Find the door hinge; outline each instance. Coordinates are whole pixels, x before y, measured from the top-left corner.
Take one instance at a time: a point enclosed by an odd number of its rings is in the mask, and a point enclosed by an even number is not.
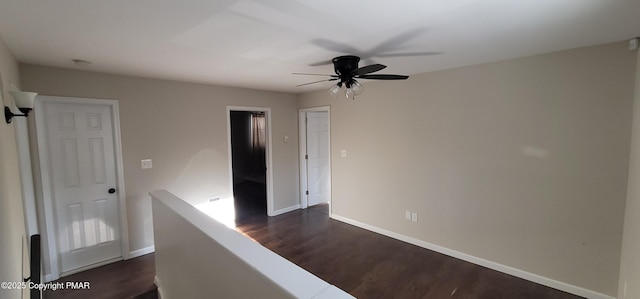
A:
[[[306,194],[307,195],[309,195],[309,191],[307,189]]]
[[[305,159],[309,160],[308,159],[308,155],[305,155]]]

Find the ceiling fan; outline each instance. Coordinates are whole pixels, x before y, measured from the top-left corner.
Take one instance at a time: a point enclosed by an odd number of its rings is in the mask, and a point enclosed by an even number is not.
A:
[[[298,85],[296,87],[308,85],[322,82],[335,81],[339,81],[329,89],[329,93],[335,97],[339,93],[342,86],[344,85],[346,89],[345,94],[346,98],[355,99],[355,96],[360,95],[365,88],[355,79],[393,80],[406,80],[409,76],[404,75],[382,74],[370,74],[386,68],[386,66],[381,64],[374,64],[361,67],[357,67],[361,57],[350,55],[334,57],[332,61],[336,75],[301,73],[292,73],[298,75],[306,75],[327,76],[331,78]]]

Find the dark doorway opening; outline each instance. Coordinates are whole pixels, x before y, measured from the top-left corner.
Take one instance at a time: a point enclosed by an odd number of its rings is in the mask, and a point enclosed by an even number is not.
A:
[[[231,141],[232,160],[233,188],[234,201],[236,214],[236,222],[244,220],[252,216],[263,216],[267,214],[266,166],[266,120],[264,112],[254,111],[230,111]]]

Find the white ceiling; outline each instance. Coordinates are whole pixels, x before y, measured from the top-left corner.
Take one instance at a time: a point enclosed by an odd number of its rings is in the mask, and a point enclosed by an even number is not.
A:
[[[332,65],[322,63],[342,54],[354,54],[363,57],[362,66],[374,62],[389,66],[379,73],[413,74],[630,39],[640,35],[640,1],[636,0],[310,0],[134,0],[0,0],[0,34],[17,59],[24,63],[148,77],[290,92],[299,92],[331,86],[327,83],[295,88],[295,85],[322,79],[322,77],[292,75],[292,71],[333,74]],[[76,67],[71,59],[82,59],[92,61],[90,66]],[[383,54],[419,54],[414,56],[387,57]]]

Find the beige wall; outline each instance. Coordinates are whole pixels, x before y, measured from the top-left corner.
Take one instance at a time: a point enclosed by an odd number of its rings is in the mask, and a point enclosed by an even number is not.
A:
[[[214,196],[228,197],[232,196],[228,163],[226,109],[227,105],[270,107],[272,112],[273,148],[273,173],[275,210],[282,209],[298,204],[297,137],[297,103],[295,95],[245,89],[112,75],[22,64],[20,70],[24,88],[45,95],[113,99],[119,101],[130,246],[132,251],[153,245],[151,210],[148,192],[157,189],[166,189],[193,204],[201,203]],[[153,159],[153,168],[149,170],[140,170],[140,159]],[[282,143],[284,134],[290,137],[289,143]]]
[[[365,92],[354,101],[330,98],[324,90],[301,95],[300,107],[331,105],[332,167],[332,212],[337,215],[576,286],[614,296],[617,292],[629,154],[635,53],[628,51],[625,42],[412,76],[409,80],[392,82],[365,82]],[[404,219],[406,209],[420,214],[418,224]],[[346,158],[339,157],[341,148],[349,151]]]
[[[23,250],[26,246],[25,224],[23,214],[23,204],[20,183],[16,143],[13,124],[7,124],[4,120],[4,111],[0,122],[0,270],[0,282],[18,282],[28,275],[28,271],[23,272],[23,265],[21,257],[29,252]],[[0,87],[3,104],[1,108],[8,106],[17,112],[13,104],[13,100],[8,93],[10,81],[19,86],[19,80],[18,63],[0,37]],[[21,291],[0,289],[0,298],[21,298]]]
[[[629,280],[628,294],[638,294],[638,266],[632,253],[638,251],[638,206],[633,183],[629,186],[622,267],[620,261],[630,142],[636,53],[627,51],[624,42],[413,76],[406,82],[366,82],[364,94],[354,101],[329,98],[324,90],[300,95],[300,107],[331,105],[333,170],[332,176],[333,198],[332,210],[335,214],[549,278],[613,296],[617,295],[619,270],[621,292],[624,280]],[[23,89],[49,95],[119,99],[131,251],[153,245],[149,190],[164,188],[195,204],[213,196],[229,196],[225,106],[233,105],[272,107],[273,119],[275,210],[298,204],[297,155],[297,110],[296,95],[234,88],[102,74],[29,65],[20,66]],[[0,177],[2,250],[0,264],[2,280],[14,280],[20,265],[12,258],[18,251],[24,234],[13,126],[0,124]],[[18,82],[17,63],[5,47],[0,45],[0,69],[5,91],[9,81]],[[155,168],[143,172],[139,167],[140,159],[153,158]],[[403,219],[405,209],[420,213],[418,224]],[[348,149],[348,158],[340,158],[339,150]],[[631,179],[637,171],[632,157]],[[284,134],[291,138],[288,144],[281,142]]]
[[[640,181],[639,183],[640,175],[640,52],[638,52],[638,57],[636,66],[635,83],[635,94],[633,108],[633,122],[631,142],[631,153],[628,186],[622,250],[622,256],[620,266],[621,268],[619,286],[619,298],[640,298]]]

